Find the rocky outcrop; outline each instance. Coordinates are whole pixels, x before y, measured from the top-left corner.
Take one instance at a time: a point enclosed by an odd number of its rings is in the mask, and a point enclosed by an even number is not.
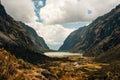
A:
[[[32,62],[36,61],[37,62],[38,60],[42,62],[41,60],[43,60],[47,58],[49,58],[41,54],[44,52],[41,50],[40,49],[39,54],[36,50],[36,48],[33,42],[27,32],[21,25],[20,23],[16,21],[11,17],[7,14],[3,6],[0,3],[0,48],[3,48],[12,53],[14,53],[14,55],[20,58],[22,58],[28,61]]]
[[[99,17],[95,20],[89,25],[85,27],[80,28],[77,30],[71,33],[65,41],[63,45],[61,46],[59,50],[68,50],[74,52],[81,52],[81,51],[85,53],[85,54],[92,55],[97,55],[101,53],[105,52],[119,44],[120,44],[120,5],[117,6],[117,7],[110,12],[104,15]]]

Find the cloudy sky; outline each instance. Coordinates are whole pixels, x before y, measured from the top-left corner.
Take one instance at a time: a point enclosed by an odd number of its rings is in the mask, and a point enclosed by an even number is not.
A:
[[[24,22],[32,27],[37,31],[38,35],[42,36],[45,40],[48,45],[51,49],[58,49],[68,35],[73,31],[79,28],[79,27],[87,25],[99,16],[100,16],[108,12],[112,9],[117,5],[120,4],[120,0],[2,0],[2,4],[3,4],[6,10],[15,20]]]

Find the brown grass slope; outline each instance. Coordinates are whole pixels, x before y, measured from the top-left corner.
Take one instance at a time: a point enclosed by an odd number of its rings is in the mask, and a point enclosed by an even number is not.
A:
[[[12,54],[3,49],[0,49],[0,80],[57,80],[57,77],[52,74],[46,70],[41,68],[36,65],[34,65],[24,61],[23,59],[17,59],[14,55],[10,55]]]

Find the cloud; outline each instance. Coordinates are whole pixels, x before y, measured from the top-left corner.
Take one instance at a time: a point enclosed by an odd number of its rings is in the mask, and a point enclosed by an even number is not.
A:
[[[74,29],[65,28],[61,25],[60,24],[50,25],[44,25],[46,24],[36,22],[37,17],[36,16],[34,10],[35,10],[34,3],[33,4],[32,0],[2,0],[2,4],[3,4],[5,8],[9,15],[10,14],[15,20],[20,21],[24,21],[22,22],[26,23],[31,26],[37,31],[38,35],[42,36],[50,48],[54,49],[58,49],[61,44],[62,44],[64,40]],[[45,0],[41,3],[42,2],[38,3],[43,6],[45,5]]]
[[[118,4],[120,4],[120,0],[108,0],[110,1],[104,0],[47,0],[46,5],[43,9],[42,7],[40,14],[42,19],[45,24],[60,24],[73,22],[84,21],[89,21],[93,20],[99,16],[100,16],[108,12]],[[88,14],[89,11],[92,14]]]
[[[35,27],[32,27],[36,30],[39,35],[43,37],[48,45],[51,49],[56,49],[57,50],[61,45],[61,43],[62,45],[65,39],[71,32],[75,30],[74,28],[70,29],[69,28],[65,28],[61,25],[60,24],[50,25],[46,25],[39,23],[35,22],[37,23],[32,24],[28,24]]]
[[[40,0],[38,4],[41,6],[43,6],[43,2],[41,1]]]
[[[38,0],[39,3],[36,4],[40,4],[35,6],[35,3],[32,1],[38,1],[36,0],[2,0],[2,3],[7,11],[15,20],[19,21],[23,21],[23,22],[28,24],[34,28],[37,32],[39,35],[43,37],[50,48],[54,49],[58,49],[61,44],[62,44],[65,39],[69,34],[70,33],[81,25],[83,25],[87,24],[99,16],[100,16],[108,12],[118,4],[120,4],[120,0],[108,0],[110,1],[104,0]],[[43,20],[43,23],[39,23],[35,21],[38,20],[38,17],[42,20]],[[39,11],[38,8],[36,8],[40,6],[43,6],[41,7]],[[40,16],[35,16],[38,15],[39,15],[40,12]],[[37,14],[35,14],[36,11]]]
[[[35,21],[37,17],[35,15],[34,11],[35,7],[34,9],[34,5],[32,1],[33,0],[2,0],[2,4],[3,4],[5,8],[9,15],[10,14],[15,20],[20,21],[27,22],[31,22]]]

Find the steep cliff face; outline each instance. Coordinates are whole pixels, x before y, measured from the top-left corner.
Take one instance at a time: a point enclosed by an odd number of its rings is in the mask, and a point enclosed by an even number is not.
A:
[[[38,35],[34,29],[27,25],[21,22],[20,21],[21,26],[25,29],[28,35],[34,44],[36,49],[37,49],[37,51],[49,49],[49,48],[42,37],[38,36]]]
[[[60,50],[69,50],[75,52],[80,52],[82,51],[86,53],[86,54],[93,55],[97,55],[110,49],[119,44],[120,44],[120,5],[117,6],[117,7],[107,14],[104,15],[99,17],[95,20],[89,25],[85,27],[83,27],[71,33],[65,41],[63,45],[61,46]],[[75,44],[70,47],[67,47],[72,44],[73,44]],[[75,37],[72,37],[73,36]]]
[[[33,42],[28,35],[26,30],[22,27],[20,23],[17,22],[7,14],[3,6],[0,3],[0,48],[3,48],[9,51],[18,57],[20,57],[26,60],[31,61],[37,60],[40,59],[44,59],[45,57],[44,55],[40,55],[44,52],[41,50],[40,49],[39,54],[35,53],[37,52]]]

